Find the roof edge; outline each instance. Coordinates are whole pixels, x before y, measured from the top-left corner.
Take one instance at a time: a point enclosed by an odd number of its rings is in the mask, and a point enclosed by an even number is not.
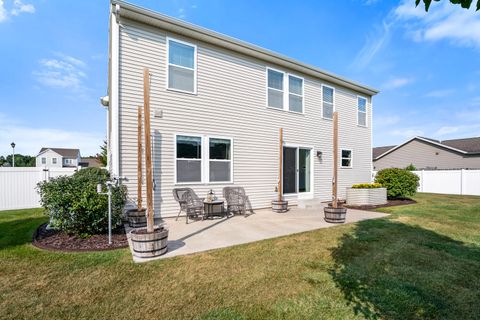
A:
[[[159,13],[121,0],[111,0],[111,5],[120,5],[120,16],[126,18],[193,38],[244,54],[255,57],[261,60],[268,61],[312,76],[318,78],[331,82],[368,95],[373,96],[380,92],[378,90],[367,86],[325,71],[313,66],[296,60],[272,51],[226,35]]]

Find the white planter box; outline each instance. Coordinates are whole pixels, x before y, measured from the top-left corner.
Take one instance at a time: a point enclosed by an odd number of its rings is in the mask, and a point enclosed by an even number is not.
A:
[[[364,205],[381,205],[387,203],[387,192],[386,188],[379,188],[361,189],[347,188],[347,197],[346,201],[347,205],[359,206]]]

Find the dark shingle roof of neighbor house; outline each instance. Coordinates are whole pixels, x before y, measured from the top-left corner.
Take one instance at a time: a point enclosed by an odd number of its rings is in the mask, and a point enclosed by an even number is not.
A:
[[[480,137],[444,140],[442,141],[424,137],[415,137],[397,146],[385,146],[372,148],[372,156],[374,160],[387,153],[394,148],[398,148],[407,143],[415,139],[416,139],[442,147],[445,147],[454,151],[462,153],[467,155],[480,154]]]
[[[39,153],[40,154],[49,149],[59,154],[64,157],[69,158],[76,158],[80,151],[78,150],[80,149],[76,149],[58,148],[54,148],[44,147],[43,149],[42,147]]]

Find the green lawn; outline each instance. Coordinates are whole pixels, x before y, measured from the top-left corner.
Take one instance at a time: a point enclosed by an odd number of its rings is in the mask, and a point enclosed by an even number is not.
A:
[[[392,214],[387,218],[346,225],[198,254],[142,264],[133,264],[128,249],[99,253],[53,253],[40,250],[30,244],[32,233],[38,225],[46,220],[41,210],[0,211],[0,319],[269,319],[479,319],[480,313],[480,197],[432,195],[423,194],[416,197],[417,205],[382,209]]]

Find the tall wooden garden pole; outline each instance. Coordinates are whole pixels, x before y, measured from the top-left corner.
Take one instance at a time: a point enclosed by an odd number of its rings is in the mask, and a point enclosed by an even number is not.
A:
[[[153,199],[153,175],[152,170],[151,147],[150,118],[150,77],[148,68],[144,68],[144,117],[145,143],[146,177],[146,189],[147,211],[147,232],[153,233],[154,229],[154,222]]]
[[[279,171],[278,190],[278,201],[282,201],[283,197],[282,183],[282,179],[283,159],[283,128],[280,128],[279,131]]]
[[[137,205],[138,209],[142,209],[142,107],[138,106],[138,120],[137,147],[137,154],[138,152],[137,161]]]
[[[333,118],[333,168],[332,191],[332,204],[333,208],[337,208],[338,206],[337,188],[338,188],[337,184],[338,172],[338,113],[334,111]]]

